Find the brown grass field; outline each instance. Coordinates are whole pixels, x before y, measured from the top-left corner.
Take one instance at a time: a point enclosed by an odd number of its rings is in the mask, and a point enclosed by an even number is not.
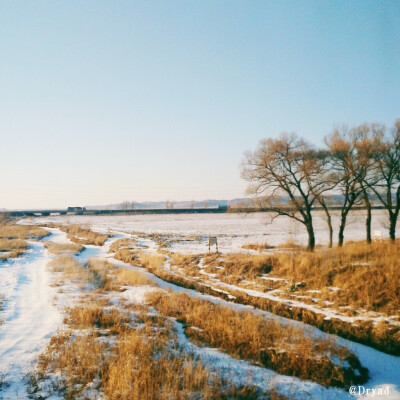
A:
[[[150,312],[147,307],[137,304],[122,303],[117,307],[108,303],[107,296],[110,286],[105,285],[82,295],[78,306],[68,307],[65,311],[65,328],[52,338],[49,345],[40,356],[36,371],[31,376],[30,395],[34,398],[40,391],[41,384],[48,378],[52,378],[52,393],[62,393],[66,399],[85,398],[85,390],[90,388],[102,391],[109,399],[186,399],[190,398],[215,399],[286,399],[272,390],[268,393],[262,393],[256,387],[235,385],[203,366],[200,360],[185,354],[181,351],[170,319]],[[85,269],[100,269],[99,260],[91,260],[87,266],[74,264],[70,257],[62,256],[51,263],[50,267],[63,272],[63,277],[74,281],[78,277],[91,283],[92,277],[88,274],[81,274]],[[139,272],[126,269],[114,269],[105,264],[104,281],[113,280],[112,291],[122,290],[118,285],[149,285],[147,278]]]
[[[237,253],[223,254],[219,253],[190,255],[167,252],[163,249],[161,254],[140,253],[129,249],[131,257],[123,260],[134,265],[141,265],[162,279],[187,288],[229,299],[224,291],[235,297],[234,301],[244,304],[249,304],[282,316],[302,321],[314,325],[327,332],[333,333],[368,345],[392,354],[400,355],[400,330],[398,325],[382,318],[389,318],[393,321],[400,321],[400,262],[399,256],[400,242],[380,241],[368,245],[364,242],[348,242],[341,248],[321,248],[311,253],[301,249],[270,251],[258,255]],[[311,304],[321,310],[331,310],[345,317],[357,317],[357,324],[334,317],[326,319],[326,311],[316,312],[305,307],[285,304],[284,299],[293,300],[301,299],[304,304]],[[278,301],[246,294],[246,289],[253,289],[263,293],[273,292]],[[204,271],[218,276],[207,285],[207,277],[198,273],[200,261]],[[162,267],[166,256],[170,257],[170,261],[173,271],[168,271]],[[223,292],[214,290],[210,287],[218,287],[216,279],[220,281]],[[237,286],[237,290],[223,286],[224,283]],[[377,322],[371,319],[369,313],[374,313]],[[273,280],[260,279],[271,276]]]
[[[357,358],[346,349],[339,347],[333,343],[308,337],[304,329],[290,327],[273,320],[267,320],[250,312],[238,312],[226,307],[213,304],[205,300],[191,298],[184,294],[152,292],[148,296],[150,302],[161,314],[176,318],[186,325],[186,333],[191,340],[218,348],[240,359],[248,359],[258,364],[272,369],[280,373],[314,381],[326,386],[348,387],[353,384],[366,382],[368,378],[368,371],[362,368]],[[334,364],[328,356],[321,357],[321,353],[339,357],[342,362],[347,361],[352,368],[346,368]]]

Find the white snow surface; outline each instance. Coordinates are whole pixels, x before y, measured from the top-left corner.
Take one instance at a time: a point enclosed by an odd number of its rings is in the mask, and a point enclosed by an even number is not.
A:
[[[5,384],[0,392],[0,398],[13,400],[27,397],[26,388],[26,374],[32,370],[32,366],[40,352],[47,344],[50,338],[56,331],[61,321],[60,313],[52,303],[57,290],[49,285],[50,277],[46,267],[51,257],[40,242],[29,242],[29,251],[22,258],[9,260],[0,264],[0,293],[4,294],[6,299],[4,311],[0,313],[0,317],[4,319],[4,323],[0,325],[0,369],[4,376]]]
[[[207,236],[217,236],[219,250],[223,252],[243,252],[242,245],[248,243],[267,243],[273,246],[292,240],[302,245],[307,245],[307,233],[303,225],[292,220],[287,217],[279,217],[271,222],[272,213],[227,213],[225,214],[150,214],[99,216],[54,216],[34,218],[31,223],[42,223],[51,222],[65,224],[71,224],[90,225],[92,230],[103,233],[114,232],[130,233],[134,232],[172,234],[178,239],[182,239],[186,236],[199,236],[201,241],[183,240],[178,240],[170,246],[170,250],[174,251],[192,253],[203,253],[209,250]],[[345,240],[359,240],[365,238],[365,211],[353,211],[349,215],[345,233]],[[314,225],[317,244],[326,244],[328,240],[328,231],[323,212],[316,211],[314,217]],[[389,236],[386,228],[387,218],[385,211],[381,210],[373,210],[372,230],[381,230],[385,239]],[[339,223],[339,216],[333,212],[332,222],[334,229],[334,238],[336,241]],[[397,233],[400,234],[400,224],[397,229]],[[254,253],[251,249],[244,252]]]
[[[145,286],[125,287],[124,286],[124,291],[120,293],[120,297],[121,297],[130,302],[140,304],[145,304],[145,299],[147,294],[154,291],[159,289],[149,285],[143,285]]]

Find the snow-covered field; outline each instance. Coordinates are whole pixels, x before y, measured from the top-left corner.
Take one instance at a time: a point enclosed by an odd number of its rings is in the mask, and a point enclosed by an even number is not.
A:
[[[271,221],[272,213],[228,214],[157,214],[117,216],[60,216],[42,217],[34,219],[30,223],[42,223],[51,222],[65,224],[74,224],[89,225],[92,230],[103,232],[115,231],[127,233],[138,232],[149,234],[156,233],[168,235],[172,235],[178,240],[172,244],[170,250],[181,252],[201,253],[207,251],[207,236],[218,236],[219,250],[223,252],[243,251],[242,245],[248,243],[267,243],[274,246],[290,240],[302,245],[307,245],[307,235],[304,226],[286,217],[280,217]],[[345,235],[345,240],[359,240],[365,238],[365,220],[363,211],[355,211],[349,215]],[[317,244],[326,244],[328,240],[328,232],[323,212],[316,212],[314,220],[315,235]],[[381,231],[383,238],[388,238],[386,213],[382,210],[373,210],[372,231]],[[333,216],[334,238],[336,242],[339,223],[338,215]],[[201,237],[199,241],[193,241],[181,240],[193,236]],[[396,232],[400,235],[400,225]]]
[[[0,263],[0,293],[6,296],[5,310],[0,313],[5,322],[0,327],[0,373],[5,374],[6,384],[0,390],[0,399],[23,399],[28,397],[26,376],[34,367],[34,363],[58,328],[62,326],[62,299],[51,285],[53,275],[46,267],[51,257],[40,242],[30,242],[30,251],[21,258]],[[39,224],[48,222],[89,225],[94,231],[120,233],[108,240],[103,247],[89,246],[76,258],[82,262],[93,256],[104,259],[120,267],[135,268],[113,258],[107,251],[112,242],[133,232],[154,233],[173,235],[172,247],[173,251],[196,252],[207,252],[206,240],[182,240],[189,236],[218,236],[220,250],[225,252],[244,251],[241,247],[244,243],[267,243],[274,245],[290,240],[305,244],[306,235],[302,227],[285,218],[276,219],[271,224],[266,214],[213,214],[110,216],[78,216],[37,218],[29,222]],[[235,376],[238,382],[250,382],[265,389],[274,387],[291,398],[306,399],[348,399],[354,397],[342,389],[327,389],[315,383],[277,374],[271,370],[251,365],[247,362],[237,360],[215,349],[197,347],[188,341],[178,323],[177,327],[180,339],[186,350],[203,357],[204,361],[227,377]],[[343,339],[338,339],[339,343],[355,352],[363,365],[370,370],[371,380],[365,384],[365,388],[389,388],[390,395],[373,396],[388,399],[400,399],[400,358],[383,353],[369,347]],[[202,295],[192,290],[185,289],[163,281],[148,272],[144,273],[161,287],[203,298],[222,304],[259,313],[268,318],[276,318],[287,324],[304,325],[300,322],[285,319],[251,307],[232,303],[210,295]],[[348,240],[362,239],[364,235],[364,217],[356,213],[351,216],[345,235]],[[142,302],[148,287],[142,286],[129,289],[120,296],[134,302]],[[325,221],[318,215],[315,220],[317,243],[324,243],[327,239]],[[386,237],[384,212],[374,211],[373,230],[381,230]],[[69,242],[65,234],[57,229],[51,229],[52,235],[46,239],[61,243]],[[308,326],[312,335],[324,337],[335,337]],[[154,248],[155,242],[144,238],[143,242]]]

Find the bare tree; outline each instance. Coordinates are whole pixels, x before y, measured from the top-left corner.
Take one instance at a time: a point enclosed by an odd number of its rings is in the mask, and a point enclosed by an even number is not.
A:
[[[350,139],[351,135],[349,131],[346,127],[342,127],[333,131],[325,140],[331,154],[332,160],[332,170],[336,175],[337,186],[341,193],[342,197],[340,212],[340,220],[338,238],[338,245],[342,247],[344,240],[344,232],[346,225],[348,215],[350,211],[359,200],[362,193],[362,187],[360,183],[364,171],[358,162],[357,151],[353,141]]]
[[[125,201],[120,204],[120,209],[123,210],[127,210],[129,207],[129,202],[127,201]]]
[[[330,211],[331,200],[327,195],[326,197],[323,193],[318,196],[317,197],[318,202],[321,206],[326,216],[326,221],[328,226],[329,238],[329,239],[328,245],[330,249],[333,245],[333,232],[332,219]]]
[[[380,148],[384,130],[384,126],[379,124],[366,124],[366,123],[353,128],[350,132],[350,141],[351,139],[358,170],[357,178],[361,189],[361,197],[367,211],[366,220],[366,237],[367,243],[371,243],[372,239],[371,234],[372,212],[372,204],[370,198],[371,190],[368,186],[375,186],[380,179],[376,173],[374,157],[376,150]]]
[[[125,201],[120,204],[120,209],[125,210],[131,209],[135,209],[136,206],[136,202],[132,201],[133,202]]]
[[[174,209],[175,207],[175,202],[170,200],[166,200],[165,204],[165,208],[168,209]]]
[[[372,179],[367,180],[368,187],[373,191],[388,213],[389,221],[389,237],[394,241],[396,237],[396,226],[400,208],[400,119],[395,122],[390,137],[382,139],[374,154],[374,162],[375,174],[372,174]]]
[[[303,139],[294,134],[283,134],[277,139],[267,139],[261,140],[256,151],[246,153],[242,169],[242,177],[251,183],[248,188],[249,192],[257,195],[263,193],[265,197],[267,206],[279,216],[286,216],[304,224],[308,234],[308,249],[312,251],[315,246],[315,239],[312,214],[312,210],[315,200],[332,187],[327,182],[323,177],[327,176],[325,169],[326,152],[316,150]]]

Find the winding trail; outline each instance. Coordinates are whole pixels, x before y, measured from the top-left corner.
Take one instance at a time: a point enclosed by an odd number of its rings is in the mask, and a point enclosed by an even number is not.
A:
[[[13,260],[0,264],[0,293],[4,294],[6,298],[5,308],[1,315],[5,322],[0,327],[0,367],[4,383],[0,392],[0,398],[13,400],[27,398],[27,374],[32,370],[34,362],[41,351],[47,344],[50,338],[56,331],[61,322],[61,317],[57,308],[52,305],[53,299],[56,294],[56,289],[50,286],[50,277],[46,267],[51,258],[41,242],[29,242],[29,252],[19,259]]]

